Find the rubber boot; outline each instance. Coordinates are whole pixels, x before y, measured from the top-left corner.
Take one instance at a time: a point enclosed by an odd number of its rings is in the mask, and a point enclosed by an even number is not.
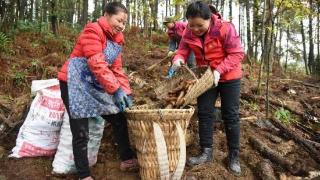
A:
[[[212,148],[203,148],[201,154],[195,157],[190,157],[187,162],[188,166],[193,166],[202,164],[208,162],[212,162],[213,158],[212,152],[213,152]]]
[[[240,176],[241,174],[241,169],[239,159],[239,150],[230,150],[228,158],[228,162],[229,170],[236,176]]]

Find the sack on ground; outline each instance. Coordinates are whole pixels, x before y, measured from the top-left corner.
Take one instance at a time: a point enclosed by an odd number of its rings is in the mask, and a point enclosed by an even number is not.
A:
[[[61,126],[60,140],[57,151],[52,164],[53,168],[52,174],[65,174],[72,173],[76,172],[74,161],[72,146],[72,134],[70,129],[69,118],[67,113],[65,113],[62,128]],[[97,117],[95,118],[89,118],[89,133],[88,152],[88,156],[89,166],[94,165],[97,161],[97,157],[100,144],[103,133],[105,121],[102,117]]]
[[[61,98],[60,93],[59,81],[56,79],[51,79],[47,80],[38,80],[32,81],[32,94],[37,93],[31,105],[30,109],[26,118],[24,122],[19,131],[18,136],[16,140],[16,146],[12,150],[12,154],[8,157],[18,157],[16,158],[25,157],[48,156],[53,156],[56,151],[59,142],[59,135],[65,109],[63,102]]]

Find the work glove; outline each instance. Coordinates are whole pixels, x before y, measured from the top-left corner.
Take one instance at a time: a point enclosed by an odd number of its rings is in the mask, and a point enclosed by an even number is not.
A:
[[[175,55],[175,51],[169,51],[167,55],[167,57],[173,57],[171,56]]]
[[[124,111],[126,107],[131,107],[133,105],[133,101],[131,96],[127,96],[125,92],[121,89],[123,88],[120,88],[114,93],[115,103],[120,110],[120,112],[123,112]]]
[[[214,79],[214,85],[215,87],[218,86],[218,83],[220,79],[220,73],[216,70],[213,71]]]
[[[182,59],[179,59],[175,60],[171,67],[170,67],[168,71],[168,75],[165,77],[169,79],[173,77],[175,73],[181,66],[182,64],[183,66],[184,62]]]
[[[184,66],[184,62],[183,59],[178,59],[174,61],[171,67],[174,71],[177,71],[183,64]]]

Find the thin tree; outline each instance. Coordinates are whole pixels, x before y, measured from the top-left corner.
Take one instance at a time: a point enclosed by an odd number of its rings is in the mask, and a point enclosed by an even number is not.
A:
[[[260,5],[259,0],[254,0],[253,5],[253,26],[252,30],[253,38],[252,42],[253,42],[252,46],[254,47],[254,52],[253,57],[254,61],[257,61],[258,57],[258,49],[259,39],[259,35],[258,28],[260,23],[259,22],[259,10],[260,8],[259,3]]]
[[[310,73],[314,75],[315,73],[314,51],[313,34],[313,19],[312,15],[313,9],[312,11],[313,5],[313,0],[309,0],[309,2],[311,13],[309,15],[309,52],[308,61],[309,69]]]
[[[57,12],[56,7],[57,9],[57,4],[56,0],[51,0],[50,2],[51,10],[50,15],[51,29],[54,35],[57,36],[58,34],[58,28],[57,21],[58,23],[57,18],[58,20],[57,16]]]
[[[30,8],[28,13],[28,17],[29,21],[33,21],[33,17],[34,7],[34,0],[30,0]]]
[[[288,26],[286,32],[286,38],[287,36],[286,43],[286,55],[284,69],[285,74],[287,71],[288,59],[289,49],[289,45],[290,33],[289,29],[290,31],[290,26]]]
[[[265,46],[264,42],[265,38],[262,38],[264,36],[265,30],[265,25],[266,21],[265,23],[266,15],[266,1],[268,0],[264,0],[263,7],[264,5],[263,12],[261,29],[260,37],[261,36],[261,49],[262,49],[259,71],[258,81],[258,85],[257,89],[258,94],[261,94],[261,84],[263,73],[263,69],[265,61],[263,60],[266,58],[263,58],[265,54],[264,47],[265,49],[264,44]]]
[[[130,23],[134,26],[138,26],[137,25],[136,19],[138,11],[137,8],[137,0],[133,0],[133,10],[131,14],[132,14],[132,22]]]
[[[229,19],[231,22],[233,18],[232,15],[232,8],[233,6],[232,5],[233,1],[231,0],[229,0]]]
[[[300,24],[300,28],[302,39],[303,51],[302,49],[304,64],[305,62],[305,71],[307,75],[309,74],[308,61],[307,56],[306,41],[304,27],[303,21],[301,19]]]
[[[251,22],[250,13],[250,4],[249,0],[245,0],[246,12],[246,24],[247,28],[246,26],[247,34],[246,33],[247,40],[247,44],[248,48],[247,55],[248,63],[249,61],[250,65],[252,65],[252,61],[251,59],[253,55],[253,51],[251,39],[251,29],[250,20]]]
[[[266,67],[267,72],[266,87],[266,118],[269,118],[269,82],[270,70],[270,66],[271,58],[273,57],[272,54],[273,35],[274,24],[273,19],[273,8],[274,4],[273,0],[266,0],[267,15],[266,22],[265,38],[264,43],[264,49],[262,49],[262,51],[266,51],[265,56],[264,56],[267,68]]]
[[[82,0],[82,14],[81,21],[81,25],[84,26],[87,24],[88,18],[88,0]]]
[[[24,20],[26,16],[25,16],[26,14],[27,0],[18,0],[17,2],[19,3],[17,4],[19,9],[18,10],[18,19],[20,20]]]
[[[130,22],[131,10],[130,8],[131,0],[126,0],[126,7],[128,11],[128,16],[129,22],[128,20],[127,26],[130,26]]]

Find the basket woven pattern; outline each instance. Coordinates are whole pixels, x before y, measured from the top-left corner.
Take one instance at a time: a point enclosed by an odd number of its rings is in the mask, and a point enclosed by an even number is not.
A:
[[[185,135],[190,120],[194,112],[194,108],[184,109],[152,109],[152,107],[146,106],[137,106],[126,111],[128,122],[128,126],[130,133],[131,139],[134,139],[134,145],[137,151],[137,155],[140,167],[140,175],[142,179],[160,179],[159,172],[159,166],[154,132],[153,129],[153,124],[154,122],[158,123],[163,133],[167,148],[167,152],[169,161],[169,170],[171,174],[176,169],[179,159],[180,148],[179,145],[179,138],[177,135],[176,123],[179,123]]]
[[[194,99],[198,97],[213,86],[214,82],[213,75],[211,68],[208,68],[198,81],[195,84],[186,94],[185,96],[185,100],[182,107],[183,107],[191,103]]]
[[[188,91],[184,97],[184,102],[182,106],[180,107],[184,107],[189,104],[196,98],[212,87],[214,83],[214,79],[213,74],[211,68],[206,68],[205,72],[203,74]],[[174,89],[182,79],[194,79],[194,77],[189,73],[181,73],[183,74],[178,74],[173,78],[159,84],[155,91],[156,94],[160,99],[166,96],[170,90]]]

